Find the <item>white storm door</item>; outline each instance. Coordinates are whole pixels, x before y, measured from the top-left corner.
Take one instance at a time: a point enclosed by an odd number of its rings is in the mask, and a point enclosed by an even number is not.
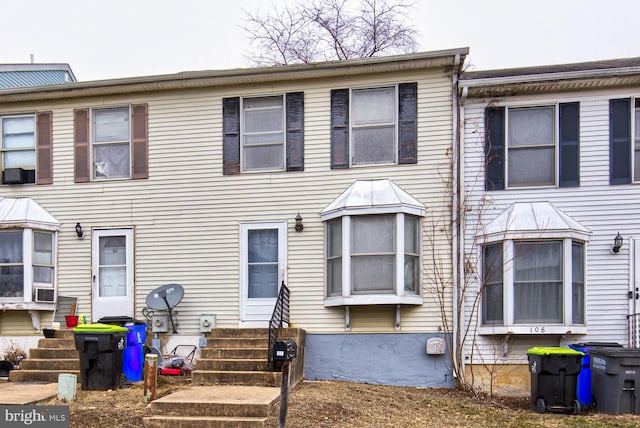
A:
[[[241,224],[241,298],[240,319],[243,324],[259,327],[267,326],[273,311],[281,282],[286,280],[286,222],[266,222],[262,223],[249,223]]]
[[[107,230],[94,230],[92,240],[92,321],[96,322],[104,316],[123,316],[134,317],[133,276],[133,229],[109,229]]]

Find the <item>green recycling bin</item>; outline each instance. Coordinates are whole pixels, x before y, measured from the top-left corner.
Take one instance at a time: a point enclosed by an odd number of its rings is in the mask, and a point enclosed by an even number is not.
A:
[[[125,348],[128,329],[120,326],[104,324],[81,324],[73,329],[75,344],[80,356],[80,377],[82,390],[106,390],[119,388],[121,382],[123,359],[123,352]]]
[[[543,414],[547,411],[578,414],[581,408],[576,396],[577,379],[581,369],[581,361],[585,353],[571,349],[560,347],[535,347],[528,350],[529,370],[531,374],[531,402],[534,410]]]

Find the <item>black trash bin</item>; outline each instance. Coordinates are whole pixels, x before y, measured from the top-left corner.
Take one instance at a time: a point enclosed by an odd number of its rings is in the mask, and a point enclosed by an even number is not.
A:
[[[79,352],[80,358],[80,376],[82,390],[106,390],[119,388],[121,381],[123,357],[128,329],[116,325],[96,324],[83,324],[73,329],[76,348]]]
[[[528,350],[529,370],[531,374],[531,402],[534,410],[542,414],[547,411],[560,412],[569,412],[575,414],[580,413],[580,405],[576,397],[577,378],[581,368],[581,361],[584,353],[573,349],[558,347],[535,347]]]
[[[618,348],[598,348],[590,351],[591,359],[592,385],[592,392],[596,409],[601,412],[612,414],[622,414],[627,413],[640,415],[640,398],[636,398],[640,391],[640,349]]]

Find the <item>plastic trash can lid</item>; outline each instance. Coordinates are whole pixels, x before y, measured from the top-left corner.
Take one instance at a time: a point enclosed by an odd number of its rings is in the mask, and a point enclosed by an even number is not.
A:
[[[575,355],[584,356],[584,353],[573,349],[561,347],[532,347],[527,352],[528,355]]]
[[[73,332],[76,333],[90,332],[97,333],[95,332],[102,333],[124,332],[128,332],[127,328],[115,325],[109,324],[96,323],[92,324],[81,324],[73,328]]]

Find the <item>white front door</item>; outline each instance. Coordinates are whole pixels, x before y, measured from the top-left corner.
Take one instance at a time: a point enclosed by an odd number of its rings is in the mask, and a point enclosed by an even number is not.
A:
[[[123,316],[134,317],[133,256],[133,229],[105,229],[103,230],[94,230],[92,236],[92,321],[96,322],[104,316]]]
[[[261,222],[259,223],[247,223],[241,224],[241,296],[240,319],[242,325],[248,326],[263,327],[267,326],[274,308],[281,282],[286,280],[286,234],[287,226],[286,222]]]

